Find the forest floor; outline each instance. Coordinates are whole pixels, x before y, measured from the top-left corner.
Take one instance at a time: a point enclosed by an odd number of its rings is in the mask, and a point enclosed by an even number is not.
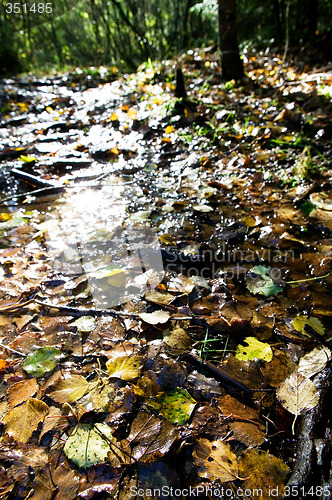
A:
[[[330,393],[332,305],[331,301],[332,197],[331,173],[332,129],[332,65],[319,68],[269,53],[256,53],[245,58],[246,79],[241,85],[221,81],[218,54],[212,49],[191,50],[176,60],[145,64],[134,74],[118,77],[116,68],[90,68],[38,79],[30,75],[0,81],[1,135],[0,363],[1,383],[0,498],[44,500],[158,498],[331,498],[331,422],[327,404]],[[188,96],[176,98],[176,64],[181,64]]]

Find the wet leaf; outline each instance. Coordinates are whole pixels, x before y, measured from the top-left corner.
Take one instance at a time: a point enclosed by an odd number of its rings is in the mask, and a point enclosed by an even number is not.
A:
[[[283,289],[283,287],[275,285],[270,275],[271,267],[266,267],[259,265],[261,266],[255,266],[250,272],[249,278],[247,280],[247,287],[250,292],[254,294],[260,294],[266,296],[276,295],[280,293]]]
[[[78,424],[77,426],[67,440],[64,446],[63,451],[67,458],[76,464],[80,468],[86,468],[96,464],[104,463],[110,459],[114,462],[116,462],[115,455],[112,451],[111,443],[116,442],[115,438],[112,435],[111,428],[106,424],[102,423],[98,423],[94,425],[90,424]],[[125,457],[123,455],[116,447],[116,452],[119,457],[117,461],[118,465],[120,465],[120,459]]]
[[[45,346],[36,350],[35,352],[28,355],[23,365],[25,372],[37,378],[43,377],[47,373],[53,370],[57,366],[58,362],[62,357],[61,351],[57,348],[49,346]]]
[[[165,455],[170,449],[172,445],[177,438],[177,432],[174,426],[165,420],[163,420],[146,411],[140,411],[133,422],[131,428],[128,438],[132,450],[131,455],[135,460],[146,461],[154,460],[158,457]]]
[[[139,313],[138,316],[145,322],[152,325],[165,323],[169,320],[170,316],[168,312],[161,310],[157,311],[152,312],[154,313]]]
[[[36,379],[32,378],[18,382],[10,387],[8,391],[8,397],[9,409],[10,409],[20,404],[35,395],[38,389],[38,385]]]
[[[327,347],[322,347],[320,348],[316,348],[301,358],[299,362],[298,368],[298,372],[304,377],[309,378],[318,373],[324,369],[327,363],[332,357],[330,349]]]
[[[49,394],[50,397],[55,401],[61,404],[66,403],[71,403],[76,401],[85,395],[91,388],[94,384],[88,382],[85,378],[80,375],[70,375],[55,384]]]
[[[258,410],[250,408],[229,395],[226,395],[218,399],[218,406],[222,412],[223,416],[227,419],[228,425],[232,431],[235,439],[242,442],[247,446],[254,447],[264,444],[266,431],[265,424],[260,419]]]
[[[49,407],[43,402],[34,398],[29,398],[25,403],[12,409],[3,417],[1,421],[5,426],[5,432],[16,441],[24,443],[27,443],[34,431],[37,430],[39,423],[43,421],[49,410]]]
[[[258,341],[256,337],[245,337],[244,342],[248,345],[246,346],[239,345],[235,354],[236,358],[240,360],[247,361],[258,359],[268,362],[272,361],[273,355],[272,349],[269,344]]]
[[[232,452],[229,444],[221,440],[213,441],[212,442],[206,439],[199,439],[195,444],[195,448],[193,454],[194,463],[197,468],[197,472],[200,477],[207,478],[213,481],[218,479],[221,483],[239,479],[238,472],[238,465],[236,455]]]
[[[247,478],[244,482],[242,487],[244,491],[246,489],[258,493],[254,496],[263,500],[267,500],[271,498],[271,493],[274,492],[277,498],[281,498],[280,494],[283,490],[290,471],[289,467],[280,459],[264,451],[258,450],[253,450],[249,449],[242,454],[239,460],[239,473],[242,477]]]
[[[188,421],[196,404],[196,402],[190,395],[186,389],[177,388],[158,395],[154,398],[148,399],[148,404],[154,408],[170,422],[174,424],[182,425]]]
[[[162,293],[155,290],[151,290],[145,294],[145,298],[147,301],[155,303],[159,305],[168,305],[172,302],[174,301],[175,297],[172,295],[168,293]]]
[[[310,199],[311,203],[317,207],[317,208],[328,211],[332,211],[332,193],[321,192],[319,193],[314,193],[310,194]]]
[[[183,354],[187,350],[191,349],[192,342],[190,337],[184,329],[180,327],[176,327],[170,332],[164,333],[164,342],[170,349],[172,354],[177,355]]]
[[[142,368],[142,364],[143,360],[141,356],[119,356],[113,360],[109,360],[106,364],[110,377],[119,378],[123,380],[129,381],[139,377]]]
[[[281,384],[277,390],[277,396],[282,405],[286,410],[295,415],[293,426],[293,434],[294,430],[295,421],[298,415],[303,414],[312,409],[318,404],[320,395],[314,383],[309,379],[305,377],[296,371],[291,375]]]
[[[76,326],[79,331],[84,332],[91,332],[96,326],[96,320],[94,317],[90,316],[82,316],[73,322],[72,325]]]
[[[313,329],[316,333],[320,335],[324,335],[325,334],[325,330],[323,325],[321,321],[318,319],[314,317],[309,317],[309,318],[303,315],[298,315],[292,322],[292,324],[295,330],[299,331],[303,334],[307,336],[310,334],[306,331],[306,325],[307,325]]]

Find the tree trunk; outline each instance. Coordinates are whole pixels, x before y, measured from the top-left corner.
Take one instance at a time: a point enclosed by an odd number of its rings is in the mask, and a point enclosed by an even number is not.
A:
[[[219,43],[221,52],[222,70],[223,77],[227,80],[235,79],[236,80],[240,79],[244,76],[243,63],[240,58],[237,39],[236,8],[236,0],[218,0],[219,12]]]

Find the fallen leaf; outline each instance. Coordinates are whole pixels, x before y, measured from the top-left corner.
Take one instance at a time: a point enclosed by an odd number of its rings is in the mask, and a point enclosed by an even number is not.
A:
[[[299,315],[292,321],[292,325],[294,329],[300,332],[304,335],[308,336],[309,334],[306,330],[306,325],[307,325],[313,329],[316,333],[320,335],[324,335],[325,334],[325,330],[323,325],[321,321],[318,319],[314,317],[309,317],[309,318],[303,315]]]
[[[309,410],[314,408],[318,404],[320,395],[314,383],[296,371],[281,384],[277,390],[277,396],[282,405],[286,410],[295,415],[295,418],[293,424],[293,435],[294,433],[294,427],[297,416],[305,413]]]
[[[255,498],[258,498],[262,500],[271,500],[271,492],[276,493],[276,498],[283,498],[283,495],[279,492],[283,492],[286,481],[290,471],[289,467],[280,459],[271,454],[261,450],[255,450],[249,449],[242,454],[239,460],[239,474],[248,479],[245,479],[241,491],[248,490],[255,493]]]
[[[273,353],[271,348],[269,344],[258,341],[256,337],[245,337],[244,342],[248,345],[246,346],[239,345],[236,352],[235,357],[240,360],[247,361],[258,359],[269,362],[273,359]]]
[[[3,417],[1,421],[5,426],[5,432],[11,437],[18,442],[27,443],[33,433],[38,427],[39,423],[43,421],[49,410],[49,407],[43,402],[34,398],[29,398],[25,403],[12,409]]]
[[[96,320],[94,317],[90,316],[82,316],[73,322],[72,325],[76,326],[79,331],[84,332],[91,332],[96,326]]]
[[[165,420],[162,420],[154,415],[146,411],[140,411],[131,426],[130,433],[127,439],[131,447],[131,455],[135,460],[146,461],[154,460],[158,457],[165,455],[170,449],[172,445],[177,438],[177,432],[175,427]]]
[[[76,464],[80,468],[86,468],[96,464],[104,463],[108,460],[119,465],[125,461],[125,456],[117,447],[113,454],[111,443],[117,442],[112,435],[111,429],[106,423],[98,423],[94,425],[90,424],[78,424],[71,435],[67,438],[63,451],[67,458]]]
[[[170,422],[174,424],[182,425],[188,421],[196,405],[196,402],[185,389],[177,388],[176,389],[160,394],[155,397],[148,400],[148,404],[158,411]]]
[[[318,373],[324,369],[327,363],[331,358],[331,350],[327,347],[323,347],[319,348],[316,348],[301,358],[299,362],[298,368],[298,372],[304,377],[309,378]]]
[[[164,342],[169,349],[171,354],[175,355],[179,355],[190,349],[192,345],[192,342],[190,337],[184,329],[180,327],[176,327],[170,332],[164,332]]]
[[[230,445],[222,440],[212,441],[212,442],[206,439],[199,439],[195,444],[195,448],[193,454],[194,463],[197,468],[197,472],[200,477],[207,478],[213,481],[218,479],[221,483],[239,479],[238,472],[238,465],[236,455],[231,450]]]
[[[9,409],[13,408],[18,405],[35,395],[38,389],[38,385],[35,378],[30,378],[32,379],[23,380],[14,384],[9,388],[8,393],[8,399]]]
[[[25,372],[37,378],[43,377],[47,373],[53,370],[56,366],[59,360],[62,356],[61,351],[57,348],[49,346],[45,346],[28,355],[23,365]]]
[[[83,376],[79,375],[70,375],[65,378],[61,380],[53,386],[51,388],[49,395],[53,400],[61,404],[66,403],[70,403],[75,402],[86,394],[91,388],[94,384],[89,383]]]
[[[140,375],[142,367],[142,361],[143,361],[141,356],[119,356],[113,360],[109,360],[106,364],[109,374],[112,377],[119,378],[123,380],[129,381],[135,379]]]
[[[283,287],[275,285],[270,275],[271,267],[260,266],[256,266],[250,271],[246,286],[251,293],[256,294],[260,294],[266,296],[276,295],[280,293],[283,289]]]
[[[144,298],[150,302],[151,302],[155,303],[159,305],[168,305],[172,302],[174,301],[175,297],[172,295],[168,293],[162,293],[155,290],[150,290],[145,294]]]
[[[170,316],[171,315],[167,312],[162,310],[159,310],[152,313],[141,313],[137,315],[145,322],[152,325],[165,323],[169,320]]]

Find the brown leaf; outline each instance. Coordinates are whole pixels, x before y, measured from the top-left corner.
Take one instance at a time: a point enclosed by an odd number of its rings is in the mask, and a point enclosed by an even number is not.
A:
[[[16,383],[9,388],[8,393],[8,401],[9,409],[11,409],[27,400],[29,398],[35,395],[38,389],[38,385],[35,377],[30,379],[26,379]]]
[[[226,395],[218,399],[218,405],[224,416],[232,416],[228,427],[233,431],[233,437],[248,446],[254,447],[259,446],[264,442],[265,434],[265,425],[259,420],[259,411],[248,407],[229,395]]]
[[[176,428],[167,421],[163,419],[161,419],[146,411],[142,411],[141,410],[132,424],[128,440],[132,449],[131,455],[137,460],[146,461],[150,461],[162,456],[168,452],[174,442],[177,438],[177,433]]]

